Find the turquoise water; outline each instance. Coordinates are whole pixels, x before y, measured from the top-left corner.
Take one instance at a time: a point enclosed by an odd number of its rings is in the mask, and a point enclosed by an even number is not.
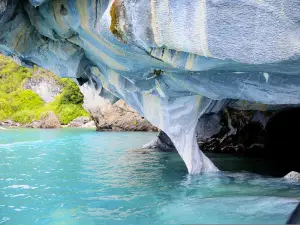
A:
[[[0,132],[0,224],[19,225],[49,224],[53,225],[64,224],[70,225],[79,224],[89,225],[108,224],[151,224],[160,225],[164,224],[229,223],[284,223],[300,198],[300,185],[280,179],[265,177],[240,171],[235,167],[236,172],[224,172],[191,176],[187,174],[184,164],[176,153],[159,152],[152,150],[135,150],[154,137],[156,133],[105,133],[79,129],[41,130],[33,129],[11,129]],[[211,156],[217,165],[225,170],[231,170],[229,157]]]

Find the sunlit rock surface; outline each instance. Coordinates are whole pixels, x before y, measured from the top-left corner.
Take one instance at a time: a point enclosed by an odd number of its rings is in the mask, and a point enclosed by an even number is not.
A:
[[[0,51],[26,66],[39,65],[61,76],[77,78],[80,84],[86,82],[88,77],[93,80],[90,85],[97,86],[100,95],[114,102],[121,98],[153,124],[163,130],[172,140],[176,148],[183,159],[190,173],[194,173],[218,170],[198,148],[195,131],[199,118],[205,114],[219,111],[229,104],[241,109],[250,109],[265,110],[286,104],[291,105],[299,104],[300,98],[299,54],[300,50],[300,5],[298,0],[253,0],[245,1],[219,0],[169,1],[145,0],[97,0],[93,1],[81,0],[32,0],[28,1],[8,0],[0,0]]]
[[[84,94],[84,99],[83,108],[87,111],[94,122],[97,131],[157,131],[157,128],[155,127],[144,118],[135,111],[122,100],[117,101],[116,103],[112,104],[106,99],[100,96],[99,95],[100,90],[93,87],[89,84],[90,81],[80,86],[80,91]]]
[[[36,69],[33,74],[33,77],[30,78],[26,80],[26,81],[23,85],[24,90],[28,89],[31,90],[40,96],[42,100],[46,103],[49,103],[55,100],[55,97],[61,93],[63,89],[63,88],[53,76],[43,74],[44,71],[40,70],[41,69]]]
[[[289,173],[285,176],[283,177],[286,179],[298,181],[300,181],[300,173],[293,171]]]

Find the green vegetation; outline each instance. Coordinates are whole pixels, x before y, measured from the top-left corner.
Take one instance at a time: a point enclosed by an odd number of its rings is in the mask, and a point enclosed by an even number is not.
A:
[[[22,111],[18,111],[12,115],[11,119],[22,124],[30,123],[31,122],[36,119],[36,114],[34,110],[20,110]]]
[[[0,121],[9,119],[23,124],[32,122],[32,121],[40,119],[41,115],[49,111],[54,111],[62,124],[67,124],[74,119],[80,116],[88,116],[88,114],[82,107],[83,97],[77,85],[69,78],[60,78],[49,72],[40,68],[29,69],[18,65],[8,58],[0,55]],[[45,104],[37,94],[30,90],[24,90],[23,86],[27,79],[32,78],[33,77],[51,77],[56,79],[58,83],[64,87],[62,93],[57,96],[53,102]]]
[[[71,79],[67,78],[63,78],[62,77],[61,82],[64,87],[64,91],[63,89],[61,100],[60,99],[61,104],[76,104],[74,105],[82,104],[83,102],[83,96],[78,87]]]

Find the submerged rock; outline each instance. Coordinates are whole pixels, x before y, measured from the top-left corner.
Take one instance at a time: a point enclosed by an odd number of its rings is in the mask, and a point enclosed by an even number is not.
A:
[[[39,65],[63,77],[72,77],[77,79],[80,85],[85,84],[96,89],[100,96],[109,100],[113,104],[121,98],[151,123],[165,132],[170,138],[186,165],[190,174],[218,170],[211,161],[199,150],[196,137],[198,120],[204,123],[209,119],[200,120],[204,115],[220,113],[228,105],[244,110],[254,110],[263,111],[283,108],[300,103],[300,86],[299,61],[300,57],[299,14],[300,6],[297,0],[251,1],[234,1],[230,0],[216,1],[182,1],[170,0],[166,5],[165,1],[99,0],[95,1],[77,0],[64,1],[60,0],[11,1],[4,0],[0,12],[0,52],[10,56],[23,65],[28,66]],[[123,126],[123,122],[102,124],[97,124],[103,129]],[[229,129],[230,135],[235,129]],[[135,125],[127,128],[134,129]],[[134,115],[133,120],[138,120]]]

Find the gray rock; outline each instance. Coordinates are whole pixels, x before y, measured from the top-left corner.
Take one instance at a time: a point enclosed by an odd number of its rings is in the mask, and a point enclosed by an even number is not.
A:
[[[82,128],[92,128],[96,129],[96,126],[94,121],[91,121],[87,123],[83,125],[82,124]]]
[[[39,121],[34,121],[28,124],[26,124],[22,127],[31,128],[40,128],[41,126],[41,122]]]
[[[19,123],[15,122],[11,120],[8,120],[0,122],[0,125],[4,127],[19,127],[22,125]]]
[[[255,104],[262,112],[275,106],[300,105],[300,90],[299,61],[300,57],[299,14],[300,7],[298,0],[250,1],[215,0],[207,1],[196,0],[192,1],[181,1],[171,0],[167,5],[159,1],[135,1],[129,0],[115,1],[103,0],[100,5],[95,1],[87,3],[85,15],[81,13],[82,5],[74,0],[70,0],[65,6],[56,1],[47,4],[46,0],[12,1],[5,0],[0,9],[1,52],[14,57],[25,66],[37,65],[47,68],[62,77],[66,77],[90,79],[89,85],[95,87],[97,93],[113,102],[121,97],[134,109],[153,124],[166,132],[177,147],[178,152],[184,160],[190,174],[217,170],[210,160],[199,151],[195,137],[195,127],[199,117],[205,114],[221,112],[227,103],[239,101],[243,109],[248,110],[248,106]],[[125,130],[140,130],[149,129],[149,125],[135,115],[120,107],[115,110],[117,114],[110,114],[102,108],[99,115],[93,116],[98,129]],[[223,142],[237,132],[228,118],[228,128],[219,142]],[[124,120],[118,118],[117,113],[122,113]],[[58,6],[50,9],[48,4]]]
[[[81,127],[89,122],[90,122],[90,118],[88,117],[81,116],[81,117],[76,118],[72,121],[69,123],[68,127]]]
[[[48,129],[49,128],[60,128],[61,126],[59,120],[55,114],[54,112],[50,111],[41,116],[41,121],[40,128]]]
[[[175,151],[176,149],[173,143],[169,137],[161,130],[160,129],[158,136],[153,140],[146,144],[141,148],[146,149],[156,149],[162,151],[169,151],[167,152]]]
[[[79,87],[84,96],[84,102],[83,106],[88,113],[91,117],[98,131],[102,131],[106,130],[113,131],[157,131],[157,128],[149,123],[145,118],[140,115],[132,108],[128,105],[122,100],[120,100],[113,104],[109,101],[100,96],[97,89],[85,83]]]
[[[54,101],[55,97],[62,92],[62,87],[57,81],[54,77],[54,75],[44,74],[47,73],[46,71],[41,69],[37,69],[34,73],[32,78],[28,79],[26,82],[23,86],[24,90],[28,89],[31,90],[40,96],[42,100],[46,103],[48,103]]]
[[[286,179],[298,181],[300,181],[300,173],[293,171],[292,171],[283,177]]]

